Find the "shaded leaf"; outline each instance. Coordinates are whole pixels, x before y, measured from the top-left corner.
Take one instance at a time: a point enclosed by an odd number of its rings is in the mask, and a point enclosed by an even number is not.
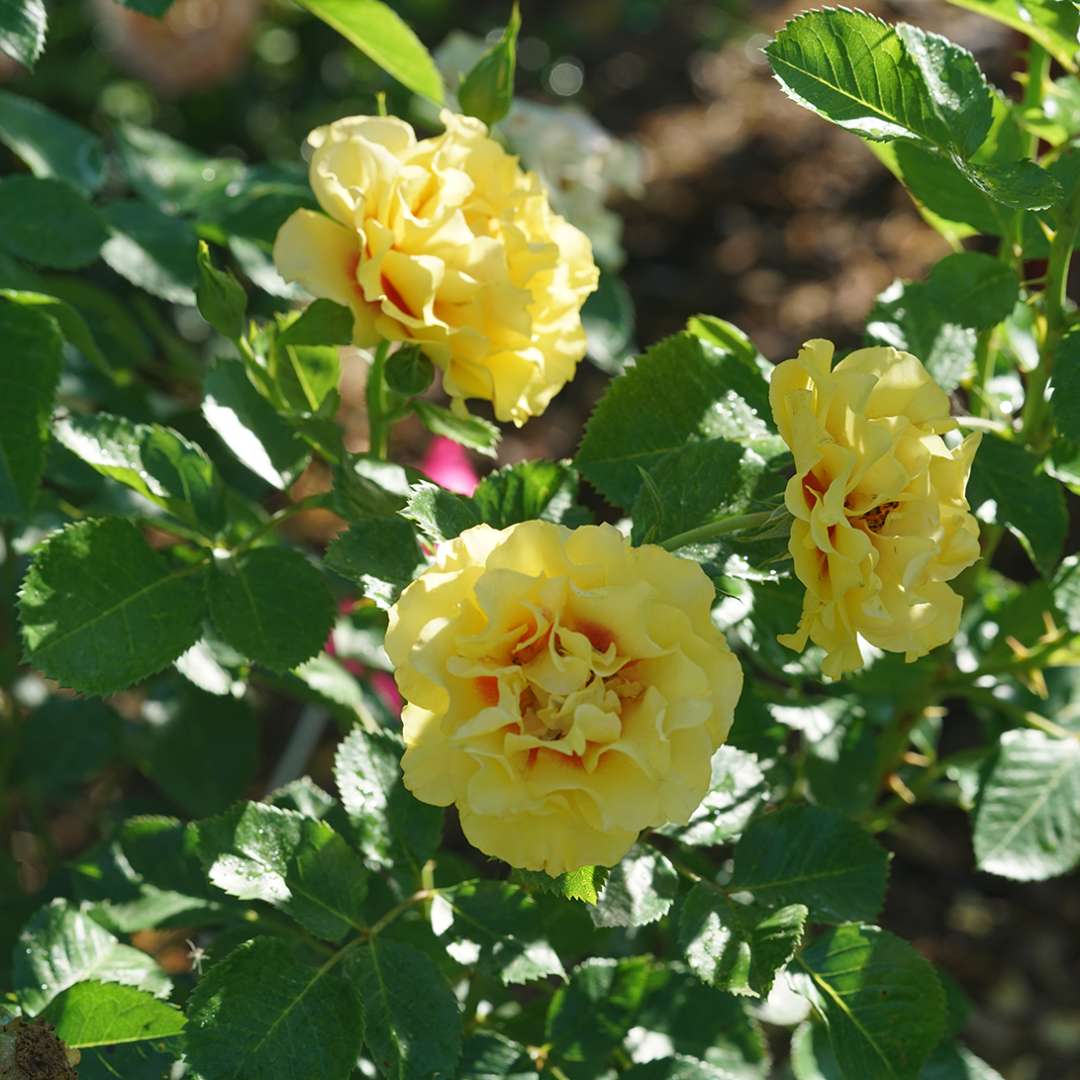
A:
[[[282,939],[263,937],[245,942],[209,969],[196,985],[187,1003],[188,1024],[185,1033],[186,1057],[201,1075],[242,1080],[294,1080],[298,1077],[317,1076],[322,1080],[345,1080],[352,1075],[361,1046],[360,1003],[357,993],[333,959],[320,965],[301,955]]]
[[[135,200],[122,200],[109,204],[105,214],[112,234],[101,249],[102,258],[114,271],[139,288],[169,302],[194,306],[198,274],[196,234],[189,223]]]
[[[88,265],[97,259],[108,239],[105,220],[79,190],[62,180],[15,174],[0,181],[0,249],[33,264],[58,269],[77,269]]]
[[[462,1018],[453,993],[434,964],[426,955],[409,945],[381,937],[373,939],[349,958],[348,971],[363,1003],[363,1039],[381,1075],[391,1080],[429,1080],[434,1076],[453,1076],[461,1052]]]
[[[324,564],[347,579],[360,585],[366,595],[383,607],[391,606],[425,561],[412,526],[400,517],[388,518],[373,518],[358,522],[336,538],[327,551]]]
[[[3,367],[0,371],[0,502],[0,519],[22,517],[32,509],[45,463],[50,419],[62,364],[63,343],[57,324],[46,314],[0,299],[0,338],[4,343]]]
[[[814,921],[833,922],[874,919],[880,909],[887,883],[889,855],[869,834],[839,814],[814,806],[796,805],[754,820],[742,834],[735,849],[735,866],[730,889],[753,893],[756,900],[770,906],[805,904]]]
[[[298,552],[283,547],[256,547],[238,556],[216,562],[207,584],[210,614],[223,640],[246,657],[277,671],[289,669],[316,655],[325,643],[333,623],[334,602],[321,573]]]
[[[0,140],[27,165],[35,176],[63,180],[89,193],[96,191],[104,181],[104,157],[101,141],[95,134],[32,99],[0,90]],[[0,43],[4,34],[0,30]]]
[[[596,904],[589,908],[589,915],[597,927],[635,927],[655,922],[669,911],[678,893],[679,879],[677,872],[666,857],[653,849],[637,845],[611,870]]]

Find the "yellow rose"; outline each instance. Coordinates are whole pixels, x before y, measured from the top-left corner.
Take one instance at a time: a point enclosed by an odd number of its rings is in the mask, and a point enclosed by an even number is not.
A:
[[[418,141],[410,125],[393,117],[351,117],[317,129],[309,135],[311,185],[325,214],[297,210],[278,231],[273,258],[283,278],[300,283],[309,293],[349,306],[354,314],[354,343],[368,348],[383,340],[416,342],[443,372],[443,386],[459,409],[469,397],[492,401],[497,418],[520,424],[541,412],[571,377],[587,346],[579,309],[599,281],[588,238],[552,211],[540,181],[490,138],[481,121],[443,111],[444,135]]]
[[[727,735],[743,680],[740,667],[709,616],[715,590],[700,568],[655,546],[631,547],[617,530],[607,525],[570,529],[547,522],[531,521],[499,531],[483,524],[440,546],[435,564],[406,589],[390,615],[386,646],[404,699],[404,783],[420,800],[442,806],[457,804],[464,833],[474,846],[515,866],[558,874],[587,864],[613,865],[628,851],[641,830],[670,822],[685,823],[710,787],[710,757]]]
[[[815,339],[773,372],[769,400],[781,435],[794,454],[796,472],[786,487],[785,502],[794,519],[789,543],[797,576],[807,588],[798,631],[778,638],[783,644],[800,651],[810,639],[828,652],[822,668],[832,678],[862,666],[858,637],[912,661],[953,638],[958,627],[963,600],[946,583],[979,558],[978,526],[965,499],[966,483],[980,436],[974,433],[950,450],[941,435],[958,427],[949,414],[949,401],[916,357],[886,346],[856,350],[832,368],[833,344]]]

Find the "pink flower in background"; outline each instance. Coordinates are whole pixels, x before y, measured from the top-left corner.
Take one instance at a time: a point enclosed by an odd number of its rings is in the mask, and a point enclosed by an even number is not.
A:
[[[429,444],[419,469],[431,479],[448,490],[467,496],[471,496],[479,483],[479,479],[463,447],[449,439],[441,436],[434,436]]]

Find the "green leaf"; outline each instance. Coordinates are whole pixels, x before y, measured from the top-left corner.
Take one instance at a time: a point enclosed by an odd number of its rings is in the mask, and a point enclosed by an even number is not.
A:
[[[249,380],[241,363],[235,360],[218,360],[205,377],[202,411],[207,422],[233,454],[249,469],[273,487],[283,490],[291,485],[307,465],[311,455],[307,444],[258,392]]]
[[[731,359],[726,373],[737,396],[743,399],[769,431],[776,431],[771,410],[766,372],[773,366],[761,354],[747,335],[732,323],[714,316],[700,314],[690,318],[687,323],[687,331],[697,337],[708,347]]]
[[[54,1024],[56,1036],[74,1050],[150,1040],[170,1039],[180,1034],[186,1025],[184,1015],[178,1008],[160,1001],[148,993],[125,985],[92,981],[77,983],[52,1000],[42,1014],[42,1019]]]
[[[1064,617],[1065,624],[1075,634],[1080,634],[1080,556],[1074,555],[1063,560],[1053,584],[1053,594],[1054,604]]]
[[[738,355],[707,344],[691,333],[682,333],[661,341],[613,381],[590,418],[574,462],[581,472],[608,500],[625,509],[631,509],[643,483],[641,474],[657,467],[665,459],[681,452],[688,443],[719,437],[752,441],[769,436],[769,429],[749,399],[747,387],[763,381],[759,373],[750,373]]]
[[[1075,60],[1080,19],[1074,5],[1055,0],[971,0],[949,0],[954,4],[1000,22],[1038,42],[1068,70],[1076,71]]]
[[[685,952],[689,967],[706,983],[733,994],[750,994],[767,997],[777,973],[789,963],[802,940],[808,915],[808,909],[803,904],[791,904],[772,913],[732,902],[708,882],[701,882],[693,887],[680,906],[676,936],[679,948]]]
[[[386,383],[392,391],[403,396],[410,397],[424,393],[434,381],[434,367],[432,363],[416,345],[397,349],[387,360],[384,372]]]
[[[155,424],[136,424],[123,417],[97,412],[92,414],[64,416],[53,424],[53,433],[58,442],[98,472],[132,488],[174,516],[213,538],[225,525],[224,492],[218,473],[203,450],[172,429]]]
[[[951,391],[974,369],[977,338],[975,330],[958,322],[947,305],[939,304],[936,292],[926,283],[908,283],[897,281],[877,297],[866,324],[867,344],[891,346],[915,355],[943,390]]]
[[[195,897],[219,897],[208,883],[199,856],[199,832],[196,823],[183,823],[175,818],[145,815],[126,819],[118,833],[118,843],[124,858],[140,879],[156,888]]]
[[[889,855],[869,834],[839,814],[809,805],[798,805],[755,819],[743,833],[735,849],[731,890],[753,892],[755,899],[769,906],[806,904],[814,921],[833,922],[874,919],[881,907],[887,882]]]
[[[334,469],[334,508],[345,520],[360,522],[372,517],[385,517],[393,515],[405,507],[410,491],[410,485],[420,479],[421,475],[415,470],[362,454],[347,454]]]
[[[457,91],[458,100],[464,113],[478,118],[490,127],[506,117],[513,100],[517,39],[521,22],[518,5],[516,1],[512,7],[510,19],[499,41],[481,57],[465,77]]]
[[[566,899],[577,900],[590,905],[595,905],[598,901],[609,873],[608,867],[586,866],[553,877],[542,871],[533,871],[514,869],[511,874],[511,880],[521,884],[530,889],[537,889]]]
[[[440,931],[441,937],[454,939],[455,943],[470,941],[481,947],[481,960],[505,985],[525,983],[550,976],[566,977],[563,966],[552,946],[539,937],[541,919],[535,901],[519,887],[508,883],[491,881],[470,881],[438,892],[439,900],[446,905],[448,926]]]
[[[424,534],[436,543],[453,538],[481,522],[478,509],[472,501],[428,482],[422,481],[411,487],[405,508],[401,512],[402,516],[415,523]]]
[[[105,177],[103,148],[100,139],[91,132],[32,99],[0,90],[0,141],[27,165],[35,176],[66,181],[87,193],[93,193],[101,187]]]
[[[285,910],[315,935],[336,942],[351,929],[362,929],[362,905],[367,892],[367,873],[360,859],[327,823],[262,803],[239,804],[224,814],[198,824],[198,851],[212,883],[227,893],[242,900],[260,900]]]
[[[86,693],[105,695],[130,686],[167,666],[199,638],[205,603],[201,583],[202,563],[174,572],[161,554],[152,550],[132,523],[117,519],[89,519],[68,526],[38,546],[20,591],[19,608],[28,661],[61,684]]]
[[[844,1075],[841,1073],[829,1040],[829,1034],[824,1024],[805,1020],[794,1032],[791,1043],[790,1062],[795,1080],[844,1080]]]
[[[985,1062],[963,1046],[954,1042],[941,1044],[930,1056],[919,1075],[919,1080],[1003,1080],[1003,1076]]]
[[[289,410],[305,413],[317,411],[337,388],[340,376],[340,361],[337,346],[351,343],[353,316],[347,308],[325,299],[317,299],[294,320],[283,325],[274,338],[270,352],[270,370],[283,405]]]
[[[1039,210],[1051,207],[1061,202],[1065,193],[1061,184],[1051,173],[1029,160],[999,164],[993,163],[980,164],[966,163],[962,166],[963,173],[978,189],[997,202],[1015,209]]]
[[[0,249],[33,264],[59,269],[76,269],[88,265],[97,259],[108,239],[106,224],[102,216],[76,188],[61,180],[15,174],[0,181]]]
[[[198,281],[195,292],[197,306],[204,319],[220,333],[231,340],[238,340],[243,334],[247,299],[246,292],[231,272],[218,270],[213,264],[209,249],[205,241],[200,241],[198,248]]]
[[[406,520],[395,518],[372,518],[353,525],[335,539],[326,553],[325,566],[361,586],[365,594],[382,607],[389,608],[425,561],[412,526]]]
[[[989,255],[976,252],[958,252],[945,257],[932,268],[928,280],[934,303],[943,312],[947,313],[951,321],[978,330],[988,329],[1009,316],[1019,299],[1020,283],[1013,267]]]
[[[1040,460],[1020,444],[989,433],[984,435],[972,469],[966,498],[980,519],[1004,525],[1017,536],[1039,571],[1045,578],[1052,575],[1060,559],[1066,536],[1068,522],[1062,486],[1040,470]]]
[[[943,990],[931,964],[903,940],[876,927],[850,924],[826,932],[802,951],[797,962],[806,974],[799,979],[799,991],[810,999],[828,1027],[830,1042],[844,1076],[880,1078],[884,1080],[917,1080],[922,1065],[943,1035],[946,1009]]]
[[[427,429],[434,434],[450,439],[487,456],[494,456],[501,436],[499,429],[495,424],[472,415],[461,416],[449,410],[422,400],[414,400],[412,404],[412,409]]]
[[[473,1080],[536,1080],[536,1066],[523,1046],[494,1031],[478,1029],[467,1037],[463,1043],[458,1075]]]
[[[409,27],[388,5],[377,0],[299,0],[300,4],[329,25],[410,90],[438,104],[443,102],[443,89],[441,77],[427,50]]]
[[[688,444],[678,451],[664,457],[652,468],[634,503],[632,514],[634,525],[632,536],[634,543],[656,543],[713,520],[746,512],[753,500],[754,485],[766,463],[760,454],[727,439],[719,438]]]
[[[453,1077],[461,1051],[462,1018],[453,993],[432,961],[423,953],[409,945],[382,937],[373,937],[368,944],[351,955],[348,960],[348,971],[363,1003],[363,1035],[365,1044],[380,1074],[388,1080],[429,1080],[434,1076]]]
[[[988,84],[971,53],[941,36],[907,24],[899,24],[895,29],[907,53],[921,74],[935,111],[948,128],[951,144],[967,159],[983,144],[992,123],[992,100]]]
[[[125,123],[116,128],[116,138],[122,164],[135,190],[142,199],[165,213],[179,213],[204,212],[211,199],[224,196],[226,187],[243,179],[246,169],[239,160],[208,158],[160,132]]]
[[[356,828],[359,848],[370,864],[390,866],[403,851],[409,854],[419,866],[434,853],[442,834],[442,810],[417,801],[403,785],[400,764],[402,742],[389,732],[370,733],[357,725],[339,744],[334,760],[334,774],[344,808]]]
[[[191,225],[182,219],[170,216],[147,204],[134,200],[122,200],[108,204],[106,215],[111,234],[101,251],[102,258],[114,271],[139,288],[169,302],[194,306],[196,302],[195,287],[198,280],[197,237]]]
[[[597,902],[588,910],[594,925],[601,927],[634,927],[656,922],[669,911],[678,893],[679,883],[678,873],[664,855],[651,848],[637,845],[616,865],[612,868]]]
[[[842,8],[807,12],[790,21],[765,50],[781,87],[794,101],[866,139],[879,141],[908,140],[950,162],[980,191],[999,203],[1013,208],[1042,209],[1055,204],[1065,196],[1060,184],[1047,172],[1028,160],[969,161],[990,133],[994,108],[989,86],[971,54],[946,39],[902,23],[894,28],[869,14]]]
[[[264,937],[247,941],[211,967],[192,992],[187,1005],[188,1024],[185,1033],[186,1056],[191,1066],[201,1075],[239,1080],[289,1080],[317,1076],[322,1080],[345,1080],[352,1075],[361,1047],[360,1004],[355,990],[335,962],[336,956],[318,966],[278,938]]]
[[[99,347],[86,321],[76,308],[56,297],[33,291],[22,291],[2,289],[0,295],[13,302],[37,311],[54,319],[64,338],[100,371],[112,380],[119,381],[116,370]]]
[[[142,723],[132,730],[131,749],[138,768],[188,814],[198,817],[221,812],[246,793],[258,769],[259,725],[249,706],[229,696],[213,696],[181,684],[177,693],[158,692],[143,705]]]
[[[320,572],[298,552],[282,547],[256,547],[236,557],[216,562],[206,585],[212,619],[223,640],[243,655],[276,671],[287,670],[316,655],[324,644],[332,626],[334,614],[333,599]]]
[[[4,389],[0,399],[0,519],[24,517],[32,509],[45,463],[50,419],[62,364],[63,342],[57,324],[47,315],[24,306],[0,300],[0,340],[4,343],[0,382]]]
[[[1057,349],[1053,377],[1053,393],[1051,405],[1059,434],[1069,439],[1080,440],[1080,330],[1074,330],[1064,337]]]
[[[649,957],[635,957],[618,960],[605,958],[586,959],[573,970],[568,985],[556,991],[551,1000],[547,1016],[547,1036],[552,1044],[552,1053],[559,1061],[600,1063],[614,1047],[621,1044],[627,1031],[633,1026],[646,989],[652,962]]]
[[[540,460],[532,460],[505,467],[489,474],[479,483],[472,497],[482,520],[498,529],[529,520],[538,519],[560,522],[576,511],[578,474],[569,463]]]
[[[974,841],[977,866],[982,870],[1017,880],[1042,880],[1068,872],[1080,862],[1080,741],[1075,738],[1053,738],[1037,730],[1011,730],[1001,736],[999,748],[980,791],[975,821]]]
[[[43,0],[0,0],[0,52],[6,53],[31,71],[44,49],[47,23],[46,7]]]
[[[763,1080],[770,1075],[768,1047],[761,1028],[749,1014],[745,1000],[707,985],[676,962],[672,961],[654,967],[650,975],[645,999],[635,1023],[647,1034],[661,1035],[674,1051],[707,1062],[721,1070],[726,1080]]]
[[[918,64],[914,62],[897,31],[873,15],[841,8],[806,12],[792,19],[764,50],[782,88],[794,101],[864,138],[880,140],[908,139],[948,146],[953,137],[936,107],[938,96],[932,95]],[[986,123],[989,115],[989,96],[985,83],[972,77],[978,70],[969,54],[953,45],[954,52],[966,56],[968,62],[958,65],[954,77],[976,101],[967,101],[967,109],[972,110],[981,96],[987,98]],[[958,145],[966,144],[977,130],[966,126],[956,133]]]
[[[588,356],[598,368],[610,375],[618,374],[632,353],[635,324],[635,310],[632,296],[624,283],[613,271],[601,269],[598,287],[587,298],[581,310],[581,317],[588,344]]]
[[[149,955],[124,944],[87,915],[75,909],[66,900],[56,899],[39,910],[22,931],[14,950],[13,983],[20,1007],[28,1015],[37,1015],[60,993],[77,983],[92,979],[132,986],[160,997],[167,996],[171,987],[169,980]]]
[[[767,799],[769,791],[764,774],[756,756],[731,746],[720,746],[712,757],[710,790],[685,826],[667,826],[661,832],[678,837],[680,843],[707,847],[722,844],[738,836]]]
[[[22,780],[19,786],[49,798],[70,795],[73,789],[96,774],[117,755],[121,745],[123,726],[118,715],[98,700],[80,701],[51,697],[27,717],[15,762],[14,775]]]

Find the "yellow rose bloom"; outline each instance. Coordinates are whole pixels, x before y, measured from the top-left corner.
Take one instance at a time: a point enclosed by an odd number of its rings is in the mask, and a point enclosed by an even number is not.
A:
[[[498,419],[519,425],[541,412],[572,376],[587,347],[579,311],[599,280],[587,237],[553,212],[538,176],[526,172],[494,141],[481,121],[443,111],[444,134],[419,141],[410,125],[394,117],[350,117],[311,132],[310,182],[324,214],[299,209],[282,226],[275,241],[274,260],[284,279],[301,284],[309,293],[350,307],[354,315],[354,344],[370,348],[382,340],[416,342],[443,373],[443,386],[459,409],[469,397],[491,401]]]
[[[641,830],[671,822],[685,823],[709,789],[711,755],[727,736],[742,683],[741,669],[709,617],[715,590],[700,567],[654,546],[632,547],[613,526],[567,527],[531,520],[500,531],[482,524],[439,546],[435,563],[404,591],[390,614],[386,645],[404,699],[404,783],[420,800],[440,806],[457,804],[464,833],[475,847],[512,865],[555,875],[587,864],[613,865],[629,850]]]
[[[786,487],[785,502],[794,519],[789,543],[796,575],[807,588],[798,631],[778,638],[787,647],[801,651],[809,639],[826,650],[823,672],[834,678],[863,666],[858,637],[884,650],[901,652],[912,662],[956,635],[963,600],[946,583],[979,558],[979,529],[965,498],[966,483],[980,436],[973,433],[951,450],[941,435],[958,427],[949,414],[949,400],[916,357],[887,346],[856,350],[832,368],[833,344],[815,339],[773,371],[769,401],[781,436],[793,452],[796,471]]]

